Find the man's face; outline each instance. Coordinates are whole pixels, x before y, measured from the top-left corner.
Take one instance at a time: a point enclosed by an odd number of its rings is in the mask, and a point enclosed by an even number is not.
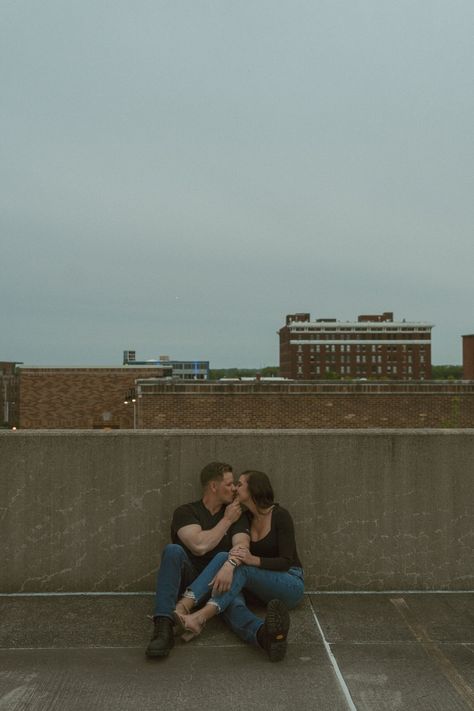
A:
[[[236,489],[234,482],[234,478],[232,472],[225,472],[222,477],[222,480],[218,480],[217,484],[216,493],[222,504],[227,504],[233,501]]]

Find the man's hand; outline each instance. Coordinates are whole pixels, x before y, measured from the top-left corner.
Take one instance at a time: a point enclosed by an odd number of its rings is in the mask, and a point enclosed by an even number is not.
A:
[[[226,520],[232,524],[236,522],[240,517],[242,512],[240,504],[237,498],[232,503],[228,504],[225,510],[224,517]]]
[[[238,560],[242,564],[258,566],[261,563],[258,557],[251,554],[248,548],[238,545],[232,548],[229,555],[234,558]]]
[[[226,592],[230,589],[233,579],[233,566],[226,562],[221,568],[213,579],[209,584],[209,586],[212,586],[212,595],[220,594]]]

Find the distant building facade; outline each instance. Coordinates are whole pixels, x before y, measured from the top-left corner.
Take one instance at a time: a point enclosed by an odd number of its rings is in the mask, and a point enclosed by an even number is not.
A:
[[[440,428],[474,428],[474,384],[456,381],[414,381],[408,382],[380,381],[360,382],[330,381],[238,382],[209,381],[205,382],[182,382],[169,379],[138,381],[141,396],[137,401],[137,428],[142,429],[267,429],[272,430],[303,429]]]
[[[471,334],[462,336],[463,342],[463,380],[474,380],[474,334]]]
[[[136,361],[136,351],[132,350],[125,350],[123,354],[123,365],[138,365],[150,367],[172,367],[172,376],[181,380],[209,380],[209,361],[196,360],[188,361],[173,360],[167,355],[163,355],[156,359],[152,359],[144,361]]]
[[[323,318],[312,321],[309,313],[298,313],[286,315],[286,324],[279,330],[280,344],[280,376],[300,380],[316,380],[334,377],[409,380],[423,380],[431,378],[431,330],[434,324],[393,320],[393,312],[385,312],[379,315],[360,315],[355,322],[342,322],[335,319]]]
[[[136,379],[150,377],[164,379],[171,374],[171,368],[146,367],[142,366],[118,367],[41,367],[21,366],[16,369],[18,400],[15,423],[19,428],[44,429],[131,429],[136,425],[136,403],[127,400],[136,394]]]
[[[156,368],[126,366],[122,367],[70,368],[16,367],[16,376],[19,395],[16,426],[23,429],[173,429],[282,429],[381,428],[386,427],[409,428],[474,428],[474,382],[446,381],[407,382],[383,381],[272,381],[255,379],[251,381],[184,381],[167,377],[167,371]]]
[[[0,361],[0,405],[1,409],[0,416],[0,427],[11,427],[16,425],[18,401],[18,379],[16,375],[16,369],[19,362]]]

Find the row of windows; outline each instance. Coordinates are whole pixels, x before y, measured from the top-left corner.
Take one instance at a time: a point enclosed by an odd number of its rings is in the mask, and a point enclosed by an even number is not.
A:
[[[379,334],[380,338],[371,334],[357,334],[353,336],[349,336],[345,334],[335,334],[311,336],[299,335],[291,338],[291,344],[294,345],[295,341],[305,341],[307,346],[309,341],[321,342],[328,341],[344,341],[348,342],[355,341],[384,342],[388,341],[398,343],[401,341],[422,341],[429,345],[431,341],[430,336],[425,336],[419,333],[408,335]]]
[[[371,370],[369,370],[358,368],[354,369],[347,366],[341,366],[337,371],[333,368],[327,366],[325,367],[317,366],[310,371],[310,375],[315,375],[328,374],[332,372],[336,372],[342,375],[354,375],[358,376],[369,375],[381,375],[385,373],[393,375],[401,374],[406,371],[409,375],[413,375],[413,369],[411,365],[405,370],[398,371],[396,366],[390,367],[389,365],[385,370],[379,365],[377,366],[372,366]],[[422,367],[419,372],[420,378],[424,379],[425,372]],[[303,370],[302,366],[298,366],[298,375],[303,375]]]
[[[332,352],[351,353],[371,352],[373,353],[383,351],[384,346],[379,345],[365,346],[338,345],[332,344],[333,345],[321,346],[310,346],[310,353]],[[417,346],[406,345],[401,346],[385,346],[385,352],[396,353],[400,351],[400,350],[410,352],[414,350]],[[303,353],[303,349],[307,351],[307,347],[298,344],[297,351],[298,354]],[[421,345],[417,347],[420,353],[425,353],[425,346]]]
[[[354,362],[359,363],[374,362],[372,363],[390,362],[395,363],[399,361],[406,361],[409,363],[413,362],[413,355],[409,352],[406,357],[401,359],[396,356],[396,354],[386,354],[385,359],[381,354],[371,356],[361,355],[352,356],[348,354],[339,354],[328,353],[319,358],[311,354],[309,361],[312,363],[316,360],[318,361],[323,360],[332,362],[339,361],[342,363],[347,363]],[[297,360],[298,363],[302,363],[306,360],[301,355],[298,355]],[[419,363],[424,363],[425,359],[424,355],[420,355],[419,359]]]

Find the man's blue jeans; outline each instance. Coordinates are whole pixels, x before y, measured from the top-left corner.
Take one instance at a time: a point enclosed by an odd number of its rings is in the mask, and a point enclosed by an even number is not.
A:
[[[169,544],[165,548],[162,554],[160,566],[157,575],[154,616],[166,617],[172,620],[177,601],[181,596],[186,588],[194,579],[198,573],[185,551],[179,544]]]
[[[257,644],[256,633],[264,621],[247,608],[244,598],[241,592],[243,588],[253,593],[263,602],[268,602],[272,599],[278,598],[290,609],[295,607],[302,599],[304,592],[304,578],[302,568],[294,567],[284,572],[261,569],[254,566],[241,565],[234,570],[232,585],[228,592],[218,595],[212,596],[211,600],[220,610],[222,618],[240,638],[249,643]],[[228,553],[218,553],[202,572],[187,588],[187,595],[194,598],[198,605],[206,601],[212,588],[209,584],[227,559]]]

